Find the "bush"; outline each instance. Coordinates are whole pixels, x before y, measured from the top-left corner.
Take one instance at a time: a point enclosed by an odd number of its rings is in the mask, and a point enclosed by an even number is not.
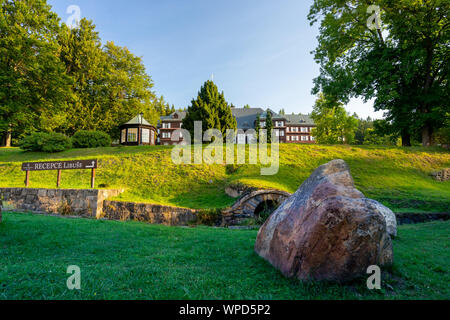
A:
[[[64,135],[59,133],[46,133],[38,132],[30,135],[21,140],[20,145],[20,149],[27,151],[39,152],[39,151],[51,153],[60,152],[71,148],[71,139]]]
[[[72,138],[73,148],[89,148],[106,147],[111,146],[111,139],[109,135],[104,132],[100,131],[87,131],[83,130],[75,133],[75,134]]]
[[[197,224],[209,226],[214,226],[220,224],[221,214],[221,210],[219,209],[205,209],[197,212]]]

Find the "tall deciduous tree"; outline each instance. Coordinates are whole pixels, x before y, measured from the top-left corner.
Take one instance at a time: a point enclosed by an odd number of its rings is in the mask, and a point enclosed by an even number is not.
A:
[[[225,99],[224,94],[219,92],[217,86],[212,81],[207,80],[201,88],[196,99],[192,100],[191,104],[188,108],[186,117],[183,120],[183,128],[189,131],[194,138],[194,121],[202,121],[202,130],[205,131],[209,129],[217,129],[222,132],[224,138],[227,129],[236,129],[237,127],[236,119],[232,116],[232,111]]]
[[[433,132],[443,126],[450,93],[448,78],[450,55],[448,45],[450,38],[450,25],[448,19],[450,11],[450,2],[446,0],[369,0],[353,1],[315,0],[310,10],[309,18],[312,25],[321,18],[320,33],[318,37],[319,44],[314,52],[316,61],[321,64],[321,74],[315,81],[314,93],[322,92],[346,103],[352,97],[362,97],[366,100],[375,99],[374,110],[386,110],[386,116],[391,128],[391,133],[401,134],[403,146],[411,146],[411,138],[417,130],[421,133],[423,146],[431,145]],[[372,5],[378,5],[380,9],[380,19],[376,19],[379,28],[368,28],[375,22],[369,15],[376,14],[376,7],[368,8]]]
[[[82,18],[79,28],[71,29],[63,25],[59,39],[62,49],[61,58],[65,65],[67,72],[74,80],[72,90],[74,98],[70,107],[67,111],[68,122],[65,132],[72,134],[79,130],[101,130],[107,132],[114,137],[118,137],[118,126],[139,113],[144,113],[144,117],[155,125],[159,116],[157,107],[161,108],[166,105],[162,96],[159,100],[152,91],[153,83],[151,79],[147,74],[141,58],[135,56],[127,48],[118,46],[109,41],[103,48],[99,37],[92,22]]]
[[[7,146],[11,143],[11,136],[18,138],[34,131],[50,131],[64,123],[64,114],[69,92],[70,78],[66,76],[64,67],[59,58],[60,48],[56,39],[59,32],[59,18],[51,11],[45,0],[28,0],[16,1],[0,0],[0,123],[0,136],[4,136],[4,141]]]
[[[311,116],[316,125],[311,134],[315,137],[317,142],[323,144],[349,144],[353,143],[358,125],[358,120],[348,114],[342,104],[332,99],[327,99],[322,93],[317,100],[313,109]]]

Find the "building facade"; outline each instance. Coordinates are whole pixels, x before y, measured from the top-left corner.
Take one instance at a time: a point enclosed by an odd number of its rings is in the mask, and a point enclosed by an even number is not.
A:
[[[148,121],[143,118],[143,114],[140,114],[134,118],[126,123],[120,126],[120,144],[123,145],[133,146],[148,145],[154,145],[157,143],[156,139],[157,135],[157,131],[155,127],[151,125]]]
[[[174,132],[178,129],[182,129],[182,120],[186,117],[186,112],[176,112],[168,116],[161,117],[158,126],[158,144],[163,145],[168,145],[179,144],[183,142],[183,138],[181,134],[179,137],[174,137]],[[173,136],[176,141],[171,141]]]
[[[310,144],[315,143],[315,139],[312,135],[312,130],[315,126],[314,122],[308,115],[281,115],[276,113],[271,110],[265,111],[260,108],[232,108],[232,113],[236,120],[238,132],[237,131],[236,144],[244,144],[255,143],[253,135],[248,133],[247,130],[255,130],[258,117],[259,115],[260,128],[266,128],[267,111],[271,113],[274,133],[279,139],[279,143],[287,143]],[[176,112],[168,116],[161,117],[158,126],[158,143],[162,145],[169,145],[178,144],[184,142],[183,137],[174,137],[174,130],[182,128],[182,121],[186,115],[186,112]],[[173,136],[176,141],[171,141]]]

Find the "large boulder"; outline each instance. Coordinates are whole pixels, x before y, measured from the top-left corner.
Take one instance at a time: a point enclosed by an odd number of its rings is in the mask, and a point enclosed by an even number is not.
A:
[[[388,234],[393,238],[397,236],[397,220],[396,216],[393,212],[393,211],[388,208],[380,203],[376,201],[371,199],[367,199],[367,203],[370,205],[374,206],[376,210],[382,214],[385,220]]]
[[[393,260],[392,240],[387,231],[385,219],[374,201],[366,198],[361,192],[356,189],[347,164],[342,160],[335,160],[317,168],[314,172],[300,187],[297,192],[285,201],[269,218],[259,231],[255,246],[255,251],[288,277],[296,277],[302,280],[328,280],[342,282],[351,280],[365,273],[370,265],[376,265],[381,266],[391,264]]]

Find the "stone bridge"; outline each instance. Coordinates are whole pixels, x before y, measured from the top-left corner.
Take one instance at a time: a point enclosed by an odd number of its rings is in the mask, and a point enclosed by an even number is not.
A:
[[[264,210],[265,206],[272,207],[276,207],[282,204],[291,194],[287,192],[278,190],[258,190],[242,196],[231,208],[226,209],[222,212],[223,220],[222,224],[229,225],[238,224],[242,220],[255,217],[262,211]]]

